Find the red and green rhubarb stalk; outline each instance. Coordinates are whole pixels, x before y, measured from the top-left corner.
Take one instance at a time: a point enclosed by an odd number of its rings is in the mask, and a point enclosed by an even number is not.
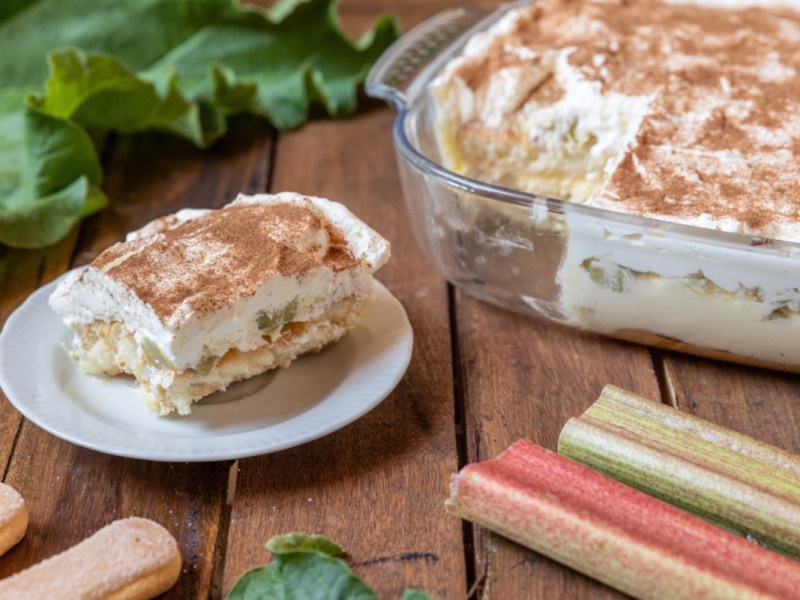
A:
[[[800,587],[800,564],[710,524],[692,515],[566,458],[526,441],[518,441],[495,459],[468,465],[451,479],[451,494],[446,504],[451,513],[483,526],[637,598],[774,598],[796,598]]]
[[[562,430],[558,445],[558,452],[620,481],[689,511],[707,520],[795,557],[800,557],[800,457],[660,403],[654,402],[613,386],[607,386],[597,401],[580,417],[571,419]]]

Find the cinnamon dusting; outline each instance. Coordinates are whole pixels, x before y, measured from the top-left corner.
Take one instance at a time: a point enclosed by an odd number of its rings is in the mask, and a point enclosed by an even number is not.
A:
[[[101,254],[92,265],[127,287],[143,301],[151,306],[158,317],[165,323],[182,308],[199,314],[215,311],[252,294],[270,277],[277,274],[292,278],[317,267],[325,267],[338,271],[355,268],[359,263],[352,253],[342,232],[335,227],[313,206],[286,202],[233,204],[191,220],[175,225],[176,221],[166,216],[168,226],[153,236],[114,245]]]

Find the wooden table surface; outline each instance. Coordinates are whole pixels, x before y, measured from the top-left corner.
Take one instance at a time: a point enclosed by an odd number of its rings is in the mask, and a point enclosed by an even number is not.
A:
[[[449,286],[416,247],[406,220],[390,132],[395,114],[378,102],[366,100],[356,117],[340,121],[317,120],[294,132],[277,134],[261,121],[249,118],[234,119],[231,133],[206,152],[157,134],[112,137],[103,153],[110,207],[89,219],[56,246],[40,252],[0,248],[0,324],[31,292],[70,268],[87,263],[101,251],[150,219],[186,207],[219,207],[239,193],[291,190],[339,199],[392,242],[393,259],[377,276],[404,305],[415,333],[414,354],[405,378],[387,399],[363,418],[331,435],[293,449],[234,462],[163,463],[113,457],[61,441],[23,418],[0,393],[0,464],[4,481],[23,493],[32,517],[26,538],[0,560],[2,578],[74,544],[116,518],[136,515],[158,520],[178,538],[183,560],[182,577],[164,599],[222,597],[242,572],[269,560],[263,542],[274,535],[292,531],[319,532],[339,542],[348,551],[348,561],[382,598],[398,598],[405,587],[419,587],[442,598],[614,598],[622,595],[539,555],[445,514],[449,475],[466,462],[493,457],[518,438],[527,438],[553,450],[565,420],[585,410],[609,382],[799,453],[800,381],[797,376],[703,360],[581,333],[507,312],[476,300]],[[443,0],[346,0],[340,8],[348,28],[360,32],[384,9],[396,13],[405,29],[455,2]]]

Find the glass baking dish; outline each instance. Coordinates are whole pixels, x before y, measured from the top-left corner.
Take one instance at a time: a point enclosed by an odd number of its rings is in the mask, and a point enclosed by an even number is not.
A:
[[[752,365],[798,372],[800,363],[800,244],[713,230],[624,214],[517,191],[464,177],[442,167],[434,128],[435,112],[429,84],[447,62],[458,54],[473,33],[488,28],[516,4],[458,8],[439,14],[403,36],[373,67],[366,84],[367,94],[384,99],[398,110],[393,134],[407,211],[419,245],[447,280],[469,294],[505,308],[586,330],[653,346]]]

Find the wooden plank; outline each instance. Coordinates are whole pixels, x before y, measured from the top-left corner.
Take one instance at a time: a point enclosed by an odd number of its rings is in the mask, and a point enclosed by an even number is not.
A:
[[[6,480],[26,497],[31,514],[30,530],[22,542],[0,562],[0,576],[5,576],[64,549],[116,518],[133,515],[149,517],[165,525],[178,539],[184,563],[181,579],[164,598],[205,598],[214,594],[214,571],[224,540],[229,462],[199,464],[185,463],[160,463],[118,458],[83,449],[61,441],[25,420],[15,446]],[[236,122],[232,134],[205,154],[180,141],[155,135],[118,138],[106,162],[109,175],[106,189],[113,203],[86,224],[81,235],[75,263],[87,262],[108,245],[123,238],[125,233],[155,217],[187,206],[202,207],[218,206],[230,200],[239,191],[256,191],[263,188],[268,169],[271,138],[268,126],[247,118]]]
[[[461,376],[465,417],[467,454],[470,461],[483,460],[495,456],[517,439],[526,438],[554,451],[560,430],[568,419],[581,413],[596,399],[605,384],[612,383],[652,398],[660,397],[649,349],[601,337],[582,333],[536,319],[521,316],[483,303],[457,292],[456,308]],[[486,597],[542,599],[561,598],[617,598],[623,595],[479,527],[475,527],[476,578]]]
[[[335,434],[289,451],[240,461],[225,570],[226,590],[244,570],[268,561],[262,543],[273,535],[299,530],[324,534],[340,543],[347,551],[356,570],[382,597],[397,598],[406,586],[420,587],[443,597],[464,598],[466,593],[460,521],[447,515],[442,506],[447,495],[448,475],[457,469],[446,286],[415,246],[404,213],[390,137],[393,114],[381,108],[342,122],[316,122],[278,140],[273,192],[287,189],[339,199],[393,243],[393,259],[377,275],[406,307],[415,333],[414,358],[398,389],[369,414]]]

